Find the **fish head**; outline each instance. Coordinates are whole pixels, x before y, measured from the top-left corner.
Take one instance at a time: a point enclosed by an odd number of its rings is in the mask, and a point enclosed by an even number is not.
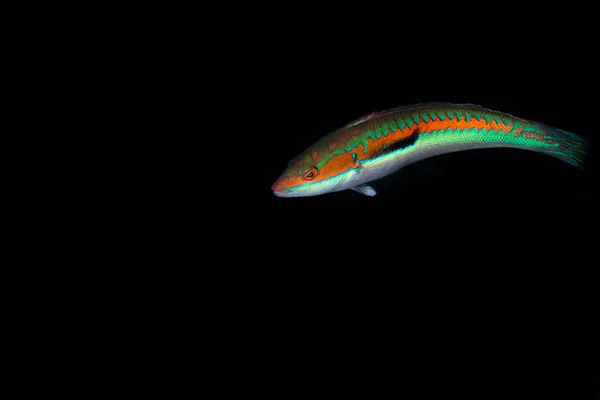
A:
[[[286,169],[272,186],[273,193],[280,197],[300,197],[315,196],[347,189],[354,186],[353,182],[358,172],[356,158],[349,154],[339,150],[332,151],[321,146],[313,146],[289,162]]]

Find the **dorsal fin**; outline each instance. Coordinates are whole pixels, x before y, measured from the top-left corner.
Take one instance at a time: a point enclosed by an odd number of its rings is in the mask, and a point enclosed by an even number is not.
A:
[[[347,124],[340,129],[344,129],[352,127],[375,117],[379,115],[382,112],[372,112]]]

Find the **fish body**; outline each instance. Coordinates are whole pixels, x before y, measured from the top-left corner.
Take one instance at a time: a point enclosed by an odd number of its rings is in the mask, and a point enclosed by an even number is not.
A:
[[[427,103],[393,109],[367,115],[350,123],[319,140],[290,162],[287,169],[272,186],[273,194],[282,197],[314,196],[349,189],[371,196],[376,192],[367,183],[388,175],[411,163],[440,154],[474,149],[504,147],[524,149],[547,154],[581,168],[587,152],[587,142],[577,135],[533,121],[526,120],[504,113],[469,104]]]

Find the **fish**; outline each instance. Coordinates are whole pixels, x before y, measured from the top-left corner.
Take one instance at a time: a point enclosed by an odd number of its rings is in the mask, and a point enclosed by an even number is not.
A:
[[[504,147],[529,150],[549,155],[579,168],[583,168],[590,144],[581,136],[537,122],[520,118],[474,104],[420,103],[368,114],[323,137],[289,162],[286,169],[270,188],[277,197],[299,197],[314,196],[346,190],[352,190],[369,197],[376,196],[376,190],[369,183],[398,171],[405,166],[427,158],[447,153],[475,149]]]

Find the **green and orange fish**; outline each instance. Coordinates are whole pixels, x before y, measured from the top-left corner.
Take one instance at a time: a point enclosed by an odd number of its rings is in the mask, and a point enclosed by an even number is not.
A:
[[[440,154],[473,149],[503,147],[525,149],[550,155],[581,168],[588,150],[588,143],[577,135],[533,121],[526,120],[471,104],[428,103],[398,108],[370,114],[350,123],[319,140],[290,162],[286,170],[272,186],[274,194],[281,197],[312,196],[349,189],[372,197],[377,193],[367,183],[388,175],[411,163]]]

